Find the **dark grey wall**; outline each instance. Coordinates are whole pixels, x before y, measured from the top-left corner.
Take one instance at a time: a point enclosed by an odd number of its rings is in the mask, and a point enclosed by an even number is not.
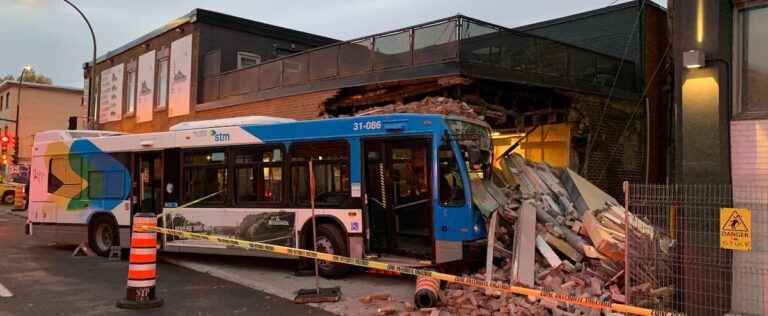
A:
[[[237,60],[236,55],[238,51],[242,51],[257,54],[261,56],[263,62],[288,54],[292,52],[297,52],[333,42],[332,40],[313,40],[310,42],[303,42],[296,40],[281,39],[278,33],[275,37],[270,37],[204,23],[198,23],[199,35],[199,50],[198,69],[204,69],[205,57],[207,53],[219,49],[221,61],[219,69],[223,72],[234,70],[237,66]],[[203,82],[204,71],[198,71],[198,82]],[[203,97],[204,93],[202,84],[198,86],[198,95]]]
[[[228,71],[233,70],[237,67],[236,56],[236,51],[244,51],[258,54],[262,57],[262,61],[266,61],[278,57],[278,48],[285,49],[292,49],[298,52],[315,46],[303,43],[275,38],[266,37],[249,33],[206,24],[200,24],[200,55],[203,56],[211,50],[221,50],[221,71]],[[288,52],[283,51],[284,54]]]
[[[625,44],[632,30],[637,12],[637,5],[618,10],[586,15],[578,18],[559,21],[557,20],[530,25],[519,28],[521,31],[542,36],[607,54],[620,58],[623,56]],[[629,50],[626,56],[627,60],[640,63],[640,51],[639,44],[640,32],[636,31],[630,40]]]
[[[730,114],[730,72],[732,25],[732,8],[729,0],[671,0],[673,11],[673,52],[675,81],[673,101],[677,115],[675,128],[676,136],[675,154],[676,158],[676,182],[695,183],[730,183],[729,122]],[[706,66],[700,69],[686,69],[682,64],[683,51],[702,49],[709,60]],[[691,84],[688,91],[703,90],[699,92],[709,93],[706,87],[698,87],[708,78],[714,80],[717,98],[708,101],[694,94],[685,95],[683,87],[687,82]],[[699,37],[699,23],[702,31]],[[700,21],[698,14],[703,14]],[[715,61],[715,59],[728,62]]]

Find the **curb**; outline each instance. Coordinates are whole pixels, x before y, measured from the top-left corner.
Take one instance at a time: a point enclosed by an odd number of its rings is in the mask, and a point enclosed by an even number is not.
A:
[[[24,211],[15,212],[11,210],[6,210],[6,213],[16,217],[18,217],[26,220],[27,218],[27,213],[28,212]]]
[[[210,275],[217,278],[272,295],[293,301],[294,297],[287,295],[281,291],[268,287],[259,287],[244,281],[242,278],[236,275],[208,267],[203,264],[170,258],[158,256],[158,259],[164,262],[188,269],[194,271]],[[312,306],[334,314],[341,315],[339,310],[332,304],[323,304],[311,303],[306,305]]]

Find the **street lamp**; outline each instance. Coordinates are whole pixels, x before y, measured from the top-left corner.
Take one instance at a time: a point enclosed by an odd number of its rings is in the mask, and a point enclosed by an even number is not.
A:
[[[87,25],[90,31],[92,39],[92,59],[90,73],[89,85],[88,90],[87,119],[88,129],[93,129],[94,124],[94,120],[92,117],[92,112],[95,108],[95,104],[91,101],[94,100],[93,96],[95,92],[95,76],[96,56],[97,46],[95,34],[93,29],[89,21],[82,11],[76,6],[68,0],[62,0],[76,10],[80,15],[83,19]]]
[[[20,111],[20,107],[22,87],[25,73],[32,71],[32,65],[27,65],[23,67],[23,68],[19,79],[17,93],[16,112],[15,123],[14,144],[13,163],[18,165],[19,159],[20,139],[19,135]]]

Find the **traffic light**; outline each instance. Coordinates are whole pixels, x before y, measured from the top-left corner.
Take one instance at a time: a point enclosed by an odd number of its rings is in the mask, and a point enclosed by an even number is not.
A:
[[[7,165],[8,163],[8,148],[10,140],[10,139],[7,134],[7,128],[5,133],[0,138],[0,155],[1,161],[3,165]]]
[[[14,150],[12,156],[12,162],[14,165],[18,165],[19,161],[19,148],[18,137],[14,136],[13,139],[13,148]]]

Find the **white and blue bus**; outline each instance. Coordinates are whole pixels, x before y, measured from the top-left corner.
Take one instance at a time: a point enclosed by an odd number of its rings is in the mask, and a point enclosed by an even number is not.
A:
[[[62,243],[88,243],[97,254],[106,255],[113,245],[128,247],[131,215],[137,212],[170,213],[161,223],[164,227],[311,249],[309,161],[313,163],[316,182],[317,247],[322,251],[358,258],[371,258],[415,266],[437,266],[475,258],[472,249],[479,249],[486,236],[483,216],[472,206],[470,176],[486,175],[491,163],[490,127],[484,122],[449,116],[421,114],[392,114],[303,121],[255,116],[229,119],[181,123],[164,132],[129,134],[101,131],[49,131],[36,135],[32,162],[28,230],[31,234]],[[209,242],[168,236],[161,239],[162,251],[218,254],[269,255]],[[320,272],[327,277],[338,277],[347,272],[348,267],[324,262]]]

